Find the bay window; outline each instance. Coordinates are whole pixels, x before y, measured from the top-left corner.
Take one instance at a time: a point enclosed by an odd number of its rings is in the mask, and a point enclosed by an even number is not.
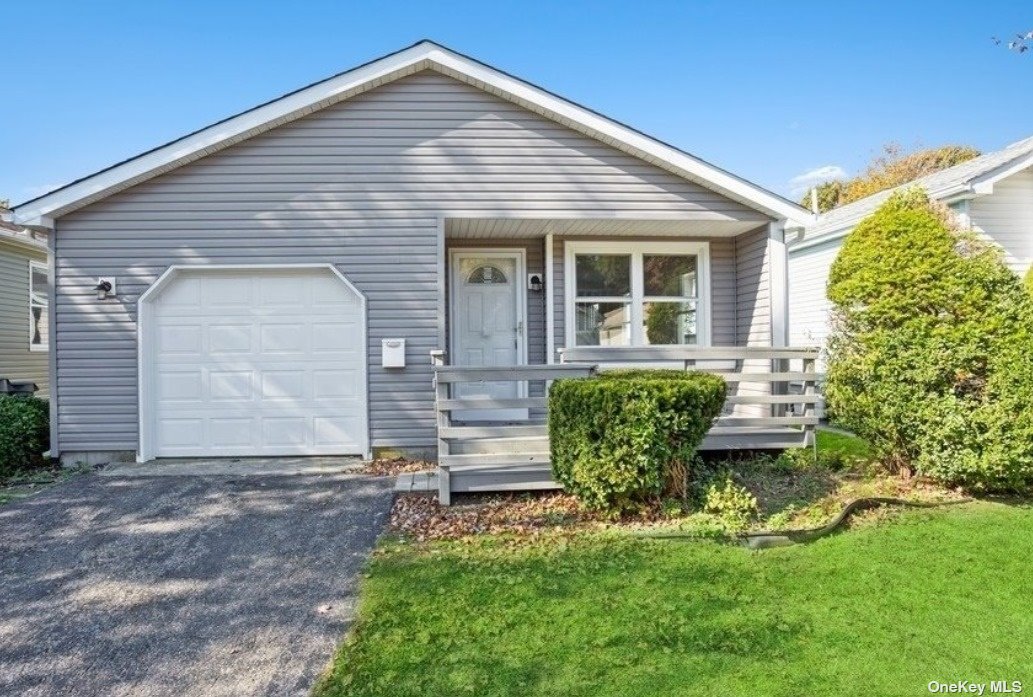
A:
[[[709,343],[709,308],[708,304],[709,278],[708,244],[704,242],[671,242],[598,242],[576,241],[566,243],[567,346],[624,346],[705,345]]]

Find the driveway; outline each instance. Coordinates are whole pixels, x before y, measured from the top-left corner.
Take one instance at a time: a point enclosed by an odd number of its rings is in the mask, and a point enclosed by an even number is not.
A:
[[[298,475],[288,476],[83,476],[15,504],[0,507],[0,695],[158,695],[195,696],[304,695],[327,664],[353,616],[357,577],[389,512],[392,481],[352,475]]]

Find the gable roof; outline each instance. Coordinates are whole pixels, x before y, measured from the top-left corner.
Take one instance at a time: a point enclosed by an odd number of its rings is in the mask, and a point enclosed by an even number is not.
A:
[[[991,194],[994,183],[1028,167],[1033,166],[1033,136],[1011,144],[1000,150],[982,155],[954,166],[919,178],[899,186],[879,192],[832,210],[820,216],[807,226],[805,240],[816,242],[837,237],[835,233],[846,232],[886,201],[895,191],[916,186],[923,188],[931,199],[945,202]]]
[[[421,41],[411,46],[260,105],[100,171],[14,207],[16,223],[51,228],[54,219],[151,178],[266,131],[405,76],[425,70],[433,70],[478,87],[717,192],[776,219],[786,219],[799,224],[812,215],[793,202],[692,155],[516,77],[430,41]]]

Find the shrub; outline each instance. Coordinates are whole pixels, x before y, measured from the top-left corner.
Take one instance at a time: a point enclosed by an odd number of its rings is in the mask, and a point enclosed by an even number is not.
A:
[[[1033,265],[1027,271],[1024,277],[1023,284],[1027,292],[1031,295],[1033,295]]]
[[[724,383],[719,377],[702,373],[659,370],[611,371],[595,377],[558,380],[552,386],[549,396],[549,427],[553,473],[557,480],[591,507],[618,512],[631,509],[660,494],[671,469],[679,463],[688,463],[723,405],[726,391]]]
[[[758,512],[758,501],[747,489],[735,483],[729,474],[721,484],[711,483],[706,493],[702,512],[716,516],[731,530],[740,530],[745,529]]]
[[[49,406],[46,400],[33,397],[4,395],[0,395],[0,477],[8,476],[20,470],[38,466],[43,462],[43,454],[49,447]]]
[[[834,309],[833,333],[830,337],[826,398],[840,420],[872,445],[876,455],[891,466],[913,468],[946,484],[985,490],[1015,490],[1033,484],[1033,368],[1027,354],[1033,340],[1033,299],[1001,261],[999,250],[954,227],[948,215],[916,189],[896,194],[848,235],[830,271],[828,294]]]

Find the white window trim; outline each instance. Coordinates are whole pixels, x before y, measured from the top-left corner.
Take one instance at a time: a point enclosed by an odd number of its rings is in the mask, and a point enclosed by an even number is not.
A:
[[[576,332],[575,312],[576,289],[575,256],[579,254],[622,254],[631,256],[631,288],[630,307],[632,336],[630,347],[651,348],[645,344],[641,313],[644,300],[643,275],[643,255],[651,254],[668,255],[696,255],[698,260],[698,304],[703,306],[698,318],[698,346],[711,346],[711,314],[712,304],[710,274],[709,241],[569,241],[564,243],[564,270],[565,346],[575,348]],[[611,348],[618,349],[627,347],[593,347],[603,349]]]
[[[41,334],[42,344],[33,344],[32,339],[35,328],[32,312],[33,306],[33,275],[35,271],[39,270],[47,276],[49,289],[49,269],[47,263],[30,260],[28,274],[28,347],[31,352],[49,352],[49,331]],[[49,306],[50,300],[48,297],[47,304],[42,306],[43,311],[42,315],[47,318],[49,324]]]

